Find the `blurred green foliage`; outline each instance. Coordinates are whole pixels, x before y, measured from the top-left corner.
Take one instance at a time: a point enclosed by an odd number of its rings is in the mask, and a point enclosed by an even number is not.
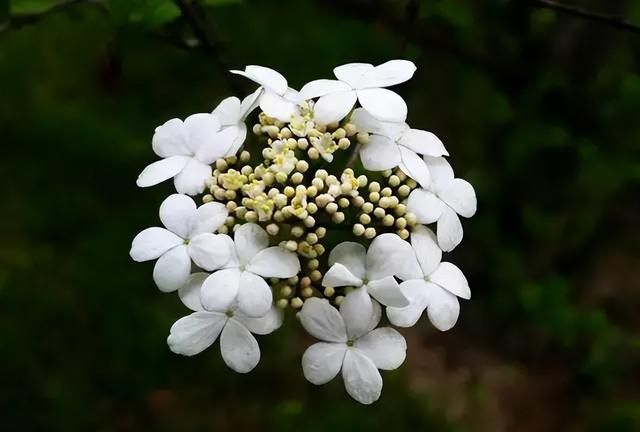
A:
[[[4,184],[0,254],[0,326],[2,330],[0,411],[4,430],[278,430],[583,431],[640,431],[639,359],[640,235],[637,225],[640,208],[640,35],[535,7],[534,2],[438,0],[413,2],[377,0],[311,1],[204,0],[197,3],[212,35],[213,49],[201,49],[176,3],[168,0],[77,1],[67,7],[54,0],[12,0],[0,34],[0,127],[4,151],[0,166]],[[438,335],[425,321],[405,333],[410,341],[407,364],[386,376],[382,399],[373,407],[361,407],[347,397],[339,380],[320,388],[305,383],[298,363],[308,342],[291,315],[282,331],[260,339],[264,359],[251,375],[238,375],[224,368],[216,345],[195,359],[171,355],[164,342],[171,323],[186,312],[172,296],[159,294],[151,279],[151,266],[132,263],[127,255],[131,239],[140,230],[156,222],[158,205],[171,188],[168,184],[145,190],[135,188],[135,176],[154,157],[149,146],[154,127],[171,118],[211,109],[237,85],[250,92],[251,85],[221,69],[260,63],[281,70],[295,88],[312,79],[329,76],[334,65],[355,61],[377,63],[400,56],[412,59],[419,69],[412,81],[398,88],[408,102],[411,126],[435,131],[447,145],[457,174],[471,181],[478,193],[479,213],[465,224],[465,240],[451,257],[466,273],[474,294],[453,331]],[[621,14],[640,24],[639,3],[589,0],[584,7]]]

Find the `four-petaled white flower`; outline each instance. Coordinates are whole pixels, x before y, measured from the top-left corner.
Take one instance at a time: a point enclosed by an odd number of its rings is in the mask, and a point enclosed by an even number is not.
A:
[[[374,239],[367,252],[362,244],[351,242],[344,242],[339,244],[331,251],[328,261],[331,267],[326,273],[322,281],[322,286],[329,287],[352,286],[357,288],[348,294],[346,298],[354,297],[362,311],[366,313],[372,311],[374,302],[371,297],[386,306],[404,307],[409,304],[408,300],[402,293],[394,276],[398,276],[402,279],[408,277],[405,268],[412,252],[410,245],[395,234],[381,234]]]
[[[189,116],[183,121],[179,119],[172,119],[157,128],[153,137],[152,146],[155,153],[163,159],[147,166],[138,177],[137,182],[138,187],[146,187],[155,185],[173,177],[175,187],[177,192],[191,195],[195,195],[203,192],[205,187],[205,181],[211,177],[212,169],[211,164],[227,154],[238,134],[238,126],[229,126],[221,129],[221,123],[216,116],[206,113],[200,113]]]
[[[208,310],[226,310],[237,301],[237,309],[248,316],[259,317],[265,314],[271,306],[273,298],[271,289],[263,278],[287,278],[295,276],[300,270],[300,263],[296,254],[278,246],[269,247],[269,237],[266,231],[258,225],[253,223],[246,223],[238,228],[235,232],[233,241],[229,236],[224,236],[227,243],[225,250],[230,250],[228,261],[223,269],[215,272],[207,278],[202,287],[201,298],[204,308]]]
[[[387,307],[386,312],[390,322],[398,327],[409,327],[414,325],[420,317],[425,309],[432,324],[441,331],[446,331],[453,327],[458,319],[460,308],[457,297],[469,299],[471,295],[467,280],[458,267],[448,262],[441,262],[442,252],[438,246],[435,234],[428,228],[421,226],[416,226],[413,230],[411,236],[411,243],[415,252],[415,257],[410,260],[410,270],[411,278],[400,284],[400,289],[410,301],[409,305],[403,308]]]
[[[404,122],[384,122],[377,119],[362,108],[356,108],[351,117],[351,121],[357,126],[359,131],[370,133],[368,140],[361,148],[359,154],[364,168],[373,171],[381,171],[399,166],[403,172],[424,186],[431,184],[431,177],[427,165],[419,155],[425,155],[435,157],[449,155],[440,139],[434,134],[430,132],[411,128]]]
[[[473,186],[465,180],[458,178],[454,178],[453,170],[447,161],[442,157],[435,158],[425,155],[424,159],[433,180],[428,189],[416,189],[412,191],[408,199],[407,206],[408,211],[415,214],[419,223],[426,224],[437,222],[437,232],[438,244],[443,251],[451,251],[460,243],[463,237],[463,229],[458,215],[468,218],[475,214],[477,204],[475,192]]]
[[[316,385],[325,384],[334,378],[341,370],[345,387],[349,395],[360,403],[370,404],[376,401],[380,396],[383,384],[382,379],[378,369],[391,370],[398,368],[404,361],[406,354],[406,340],[395,330],[388,327],[375,329],[380,319],[381,307],[374,301],[375,307],[369,312],[358,309],[347,296],[342,304],[339,311],[323,299],[313,298],[306,300],[299,315],[301,323],[308,333],[322,341],[310,346],[305,352],[302,359],[302,368],[306,379]],[[366,327],[361,327],[362,322],[366,323]]]
[[[154,227],[143,230],[133,239],[130,255],[137,262],[157,259],[153,273],[153,279],[161,291],[168,292],[174,291],[181,287],[188,280],[191,270],[191,261],[203,269],[211,271],[222,267],[228,262],[230,254],[229,244],[222,235],[212,234],[224,223],[228,213],[224,204],[213,202],[204,204],[198,208],[192,198],[179,194],[173,194],[164,200],[160,207],[159,214],[161,220],[166,228]]]
[[[403,60],[392,60],[377,66],[363,63],[351,63],[334,68],[333,72],[338,80],[332,80],[322,79],[309,82],[300,90],[300,98],[304,100],[320,97],[314,106],[314,120],[319,123],[324,124],[340,121],[350,112],[357,100],[363,108],[376,118],[385,121],[401,122],[405,121],[407,114],[407,106],[404,100],[396,93],[383,87],[393,86],[409,80],[417,69],[411,61]]]
[[[254,369],[260,359],[260,351],[258,343],[252,333],[262,335],[268,334],[279,328],[282,323],[282,311],[272,307],[262,317],[248,317],[238,310],[236,303],[221,309],[205,309],[200,300],[201,286],[209,274],[203,273],[194,273],[184,287],[180,289],[179,293],[183,303],[195,312],[176,321],[171,328],[167,341],[170,348],[174,353],[190,356],[200,353],[214,343],[220,335],[220,349],[223,359],[227,366],[239,373],[246,373]]]
[[[260,108],[269,116],[284,122],[290,121],[293,116],[299,113],[298,107],[300,100],[299,93],[295,90],[289,87],[286,78],[276,71],[266,67],[254,65],[245,66],[245,71],[235,70],[229,72],[236,74],[241,75],[257,83],[261,86],[258,91],[262,90],[258,98]]]
[[[216,116],[220,122],[223,130],[227,128],[237,128],[235,137],[233,139],[231,147],[227,151],[224,157],[235,155],[245,141],[247,133],[247,127],[245,122],[246,118],[257,106],[258,99],[261,93],[260,88],[253,93],[243,99],[242,102],[236,97],[229,97],[220,102],[218,106],[213,110],[212,115]]]

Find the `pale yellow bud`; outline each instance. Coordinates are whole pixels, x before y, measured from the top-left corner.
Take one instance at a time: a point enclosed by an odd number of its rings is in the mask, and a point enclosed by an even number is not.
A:
[[[333,214],[337,212],[338,210],[338,204],[334,203],[336,202],[331,202],[326,205],[325,209],[328,214]]]
[[[310,270],[314,270],[318,269],[319,265],[319,260],[317,259],[311,259],[307,264],[308,269]]]
[[[364,213],[359,216],[359,220],[362,224],[367,225],[370,223],[371,223],[371,218],[369,215],[369,214]]]
[[[304,179],[304,178],[303,174],[299,172],[296,172],[292,174],[290,178],[293,184],[301,184]]]
[[[311,277],[305,276],[301,278],[300,282],[300,286],[303,288],[311,286],[312,282],[310,278]]]
[[[295,190],[294,188],[290,186],[286,186],[283,191],[285,196],[289,198],[291,198],[295,196]]]
[[[245,214],[245,220],[248,222],[257,222],[258,220],[258,215],[256,211],[250,210]]]
[[[339,139],[338,140],[343,138],[346,136],[346,132],[345,129],[341,128],[337,128],[332,134],[332,138],[337,139]]]
[[[292,135],[291,131],[287,128],[282,128],[279,134],[281,138],[286,139],[291,137]]]
[[[303,224],[304,226],[308,228],[315,226],[315,220],[312,216],[308,216],[304,219]]]
[[[277,172],[275,175],[275,179],[278,183],[282,184],[286,183],[286,182],[288,178],[287,174],[283,172]]]
[[[235,211],[238,206],[236,202],[234,201],[230,201],[226,203],[226,207],[227,209],[230,213]]]
[[[400,186],[397,191],[398,195],[399,196],[403,198],[408,196],[410,194],[411,190],[411,188],[405,184]]]
[[[266,229],[267,233],[272,236],[276,236],[279,232],[279,228],[280,229],[278,225],[273,223],[268,225],[267,224]]]
[[[293,252],[297,251],[298,247],[298,243],[296,241],[292,240],[289,240],[285,242],[284,248],[292,252]]]
[[[368,178],[364,175],[361,175],[357,178],[358,182],[358,186],[361,187],[361,188],[366,186],[368,182]]]
[[[293,291],[291,286],[285,285],[280,290],[280,295],[283,297],[287,297],[291,295]]]
[[[268,134],[270,138],[275,139],[277,138],[280,131],[280,130],[277,126],[273,125],[269,125],[267,126],[263,126],[262,131],[267,134]]]
[[[368,239],[372,239],[376,236],[376,232],[375,228],[371,227],[367,227],[369,228],[366,228],[364,233],[364,237]]]
[[[321,244],[318,243],[318,244],[313,245],[313,248],[315,252],[316,252],[318,256],[323,255],[325,252],[325,247]]]
[[[396,175],[391,175],[388,180],[388,182],[389,186],[394,187],[398,187],[400,184],[400,178]]]
[[[302,307],[304,302],[303,301],[303,300],[298,297],[294,297],[296,298],[291,299],[290,304],[294,309],[298,309]]]
[[[384,209],[380,207],[376,207],[373,212],[374,216],[378,218],[382,218],[384,217],[386,213]]]
[[[235,190],[228,190],[226,191],[225,192],[225,198],[228,200],[235,200],[237,195]]]
[[[337,144],[339,149],[343,150],[347,150],[350,147],[351,143],[349,139],[347,138],[343,138],[339,139]]]
[[[380,194],[377,192],[371,192],[369,195],[369,199],[372,203],[376,203],[378,202],[380,198]]]
[[[403,229],[407,226],[407,222],[405,218],[401,217],[395,220],[395,226],[399,229]]]
[[[358,143],[363,144],[367,144],[369,141],[369,134],[365,132],[358,132],[356,136]]]
[[[321,239],[325,237],[327,232],[326,228],[322,227],[317,227],[319,228],[316,228],[315,232],[319,239]]]
[[[237,162],[237,157],[235,155],[231,155],[233,156],[230,156],[225,159],[228,165],[235,165]]]
[[[417,219],[414,213],[406,213],[404,217],[405,217],[408,226],[411,227],[415,226],[417,223]]]
[[[279,193],[278,192],[273,199],[275,206],[280,209],[287,205],[288,199],[286,195]]]
[[[365,202],[364,198],[361,196],[357,196],[353,198],[352,198],[351,202],[354,207],[358,208],[362,207],[362,206]]]
[[[202,197],[202,202],[204,203],[208,203],[214,201],[214,199],[213,195],[209,194],[207,194]]]
[[[276,210],[273,214],[273,220],[277,222],[284,222],[286,219],[286,217],[281,210]]]
[[[318,206],[314,203],[308,203],[306,209],[309,214],[315,214],[318,210]]]
[[[389,208],[391,205],[391,200],[389,199],[390,198],[385,196],[379,199],[378,205],[383,208]]]
[[[391,196],[387,198],[389,199],[391,204],[390,205],[391,208],[396,208],[399,204],[399,199],[395,196]]]
[[[296,164],[296,170],[302,173],[306,172],[309,168],[309,164],[307,161],[303,160],[299,160]]]
[[[382,173],[383,177],[390,177],[393,173],[391,169],[387,169],[389,170],[384,170]]]
[[[219,227],[217,231],[220,234],[228,234],[229,232],[229,227],[225,226],[227,225],[222,225],[224,226]]]
[[[321,280],[322,278],[322,274],[319,270],[315,270],[311,272],[309,276],[310,278],[313,282],[317,282]]]
[[[403,182],[407,179],[407,175],[401,170],[399,168],[396,172],[396,174],[399,178],[401,182]]]
[[[305,150],[308,148],[309,144],[308,140],[305,138],[299,138],[297,141],[297,146],[299,149],[304,151]]]
[[[256,135],[261,135],[262,131],[262,125],[258,124],[254,124],[252,128],[253,133]]]
[[[288,306],[289,302],[287,299],[283,298],[284,299],[279,299],[276,303],[277,307],[281,309],[285,309]]]
[[[319,151],[314,147],[310,147],[307,152],[308,156],[311,160],[315,160],[319,159],[320,155]]]
[[[363,235],[365,231],[365,227],[361,224],[357,223],[353,225],[353,234],[357,236],[361,236]]]
[[[374,181],[369,184],[368,189],[371,192],[380,192],[381,188],[380,184],[378,182]]]
[[[328,174],[326,170],[322,169],[316,171],[315,177],[320,179],[325,180],[328,176]]]
[[[307,288],[302,289],[301,293],[303,297],[309,298],[310,297],[313,295],[313,290],[311,287],[307,287]]]
[[[388,187],[386,187],[380,191],[381,196],[388,197],[390,197],[392,194],[392,189]]]
[[[331,218],[334,223],[338,224],[344,222],[345,218],[345,214],[342,212],[337,212],[333,214]]]
[[[323,294],[327,297],[332,297],[335,293],[335,289],[332,287],[326,287],[323,292]]]
[[[336,296],[334,302],[336,306],[340,306],[344,300],[344,296]]]
[[[405,239],[409,238],[410,233],[409,232],[407,229],[402,229],[397,232],[397,233],[403,240],[407,240]]]
[[[226,192],[224,189],[220,188],[215,190],[214,195],[215,199],[219,201],[222,201],[226,199]]]
[[[338,206],[342,208],[346,208],[349,207],[349,199],[343,197],[338,200]]]
[[[351,123],[348,123],[343,126],[346,133],[346,136],[350,136],[348,137],[355,135],[357,132],[357,128],[355,124]]]
[[[275,178],[274,174],[270,172],[267,172],[262,175],[262,179],[265,185],[269,186],[275,183]]]
[[[237,208],[236,206],[235,212],[236,216],[243,219],[247,211],[247,208],[243,206],[238,206]]]
[[[322,179],[315,177],[311,182],[312,186],[316,188],[318,192],[319,191],[322,191],[324,188],[324,182]]]
[[[393,225],[395,221],[394,217],[391,215],[388,214],[384,216],[382,220],[382,224],[385,226],[393,226]]]
[[[291,233],[293,236],[298,238],[304,235],[305,231],[303,227],[296,225],[291,228]]]
[[[312,198],[316,196],[318,192],[318,189],[314,186],[312,185],[307,188],[306,193],[309,198]]]
[[[225,218],[225,225],[229,226],[227,227],[232,227],[235,223],[235,218],[231,216],[227,216],[229,217]]]
[[[409,178],[409,179],[406,180],[406,185],[413,189],[417,187],[417,182],[414,180]]]
[[[227,170],[228,169],[228,165],[226,161],[223,159],[217,159],[215,165],[217,170],[218,170],[221,172],[223,172]]]
[[[374,207],[373,203],[369,202],[365,202],[362,206],[362,211],[366,213],[369,213],[373,212],[374,208]]]

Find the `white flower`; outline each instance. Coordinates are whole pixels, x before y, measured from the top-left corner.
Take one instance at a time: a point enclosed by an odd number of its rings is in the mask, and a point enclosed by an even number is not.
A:
[[[296,275],[300,270],[300,264],[296,254],[279,247],[269,247],[269,237],[265,230],[256,224],[247,223],[238,228],[235,232],[233,242],[229,236],[224,236],[232,252],[231,257],[222,270],[217,271],[209,276],[202,286],[201,297],[203,306],[208,310],[227,310],[236,301],[239,311],[249,316],[256,317],[264,315],[272,305],[272,290],[263,278],[275,277],[280,278],[288,278]]]
[[[311,137],[310,141],[313,147],[317,149],[323,159],[328,162],[332,162],[334,157],[333,154],[338,148],[330,133],[326,133],[319,137]]]
[[[359,131],[370,133],[367,141],[360,150],[359,155],[364,167],[372,171],[381,171],[399,166],[408,175],[425,186],[431,184],[431,176],[425,163],[419,155],[425,155],[437,157],[445,155],[449,155],[442,142],[433,133],[417,129],[412,129],[404,122],[384,122],[375,118],[362,108],[357,108],[353,113],[350,121],[357,126]]]
[[[458,215],[468,218],[475,214],[477,204],[475,192],[473,186],[463,179],[455,178],[452,168],[443,157],[436,158],[425,156],[424,160],[431,174],[433,181],[428,189],[417,189],[411,192],[407,204],[407,210],[416,215],[418,223],[429,224],[437,221],[437,232],[438,244],[443,251],[451,251],[460,243],[463,237],[463,229]]]
[[[284,142],[276,139],[271,145],[273,150],[268,154],[271,159],[271,165],[269,165],[269,170],[274,173],[282,172],[288,175],[295,169],[295,166],[298,161],[293,150]]]
[[[344,242],[337,245],[330,253],[328,262],[331,267],[326,273],[322,281],[322,286],[329,287],[352,286],[358,288],[348,294],[346,298],[354,297],[358,300],[361,310],[365,312],[373,310],[373,302],[369,295],[385,306],[403,307],[408,305],[408,300],[402,293],[394,275],[398,275],[402,280],[407,274],[405,270],[407,259],[413,253],[410,245],[395,234],[388,234],[378,235],[372,242],[367,252],[361,244],[353,242]]]
[[[426,308],[428,317],[433,325],[441,331],[446,331],[453,327],[458,319],[460,308],[457,297],[470,300],[471,293],[466,278],[459,268],[448,262],[441,262],[442,252],[438,246],[434,233],[426,227],[416,226],[413,230],[411,236],[411,243],[415,252],[415,258],[411,260],[412,271],[412,277],[400,284],[400,289],[410,300],[410,304],[402,308],[387,307],[386,312],[390,322],[396,326],[409,327],[415,324]]]
[[[282,323],[282,312],[275,308],[270,308],[264,316],[257,318],[248,317],[237,310],[236,305],[230,305],[227,309],[205,310],[200,301],[200,293],[201,287],[208,275],[204,273],[194,273],[189,279],[188,283],[179,291],[182,301],[195,312],[176,321],[171,328],[167,341],[170,348],[174,353],[190,356],[197,354],[212,345],[220,335],[220,349],[224,362],[232,369],[240,373],[246,373],[252,370],[258,363],[260,359],[260,350],[257,342],[252,333],[262,335],[268,334],[279,328]]]
[[[153,273],[153,279],[161,291],[168,292],[174,291],[181,287],[187,280],[191,271],[191,261],[205,270],[214,270],[223,266],[228,262],[230,254],[228,244],[221,235],[213,234],[224,222],[229,213],[223,204],[214,202],[208,203],[197,208],[194,200],[185,195],[173,194],[164,200],[160,207],[159,216],[166,229],[158,227],[148,228],[138,234],[133,240],[130,255],[137,262],[157,259]]]
[[[218,118],[221,124],[223,130],[227,128],[237,128],[236,134],[234,138],[231,146],[227,151],[224,157],[235,155],[245,141],[247,133],[247,127],[245,122],[246,118],[257,106],[258,99],[261,93],[260,88],[255,92],[244,98],[242,102],[236,97],[230,97],[225,99],[213,110],[212,114]]]
[[[348,296],[342,304],[339,312],[325,300],[314,298],[307,299],[299,315],[303,327],[312,335],[322,341],[310,346],[305,352],[302,359],[303,372],[307,380],[316,385],[325,384],[334,378],[341,370],[345,387],[349,395],[360,403],[370,404],[376,401],[380,396],[383,384],[382,379],[378,369],[391,370],[398,368],[404,361],[406,354],[406,342],[402,335],[390,327],[374,329],[379,322],[381,313],[380,306],[375,302],[376,307],[368,314],[352,306]],[[367,322],[366,327],[362,328],[359,322]]]
[[[226,155],[238,134],[238,126],[232,126],[221,129],[220,121],[216,116],[206,113],[200,113],[189,116],[183,121],[179,119],[172,119],[157,128],[153,137],[152,146],[155,153],[163,159],[147,166],[138,177],[136,184],[140,187],[152,186],[173,177],[175,187],[177,192],[191,195],[202,193],[205,187],[205,181],[211,177],[212,169],[210,165],[220,158]]]
[[[416,69],[415,65],[411,62],[406,60],[392,60],[375,67],[371,64],[359,63],[347,64],[334,68],[333,72],[338,80],[331,80],[323,79],[310,82],[303,87],[300,92],[301,99],[305,100],[320,97],[314,106],[314,121],[323,124],[327,124],[339,121],[349,113],[358,99],[361,106],[378,119],[386,121],[405,121],[407,114],[407,106],[403,99],[393,91],[383,88],[405,82],[412,77]]]
[[[281,74],[274,70],[266,67],[254,65],[245,66],[245,71],[235,70],[229,72],[236,74],[241,75],[257,83],[261,86],[258,90],[263,89],[259,96],[259,107],[269,116],[284,122],[290,121],[292,116],[298,114],[299,93],[295,90],[288,87],[287,80]]]

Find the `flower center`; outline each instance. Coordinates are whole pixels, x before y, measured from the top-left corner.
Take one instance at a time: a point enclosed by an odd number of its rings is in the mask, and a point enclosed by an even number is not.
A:
[[[352,347],[354,345],[354,341],[352,340],[348,340],[346,343],[346,344],[348,347]]]
[[[229,310],[225,312],[225,316],[229,318],[232,318],[234,316],[234,312],[231,310]]]

